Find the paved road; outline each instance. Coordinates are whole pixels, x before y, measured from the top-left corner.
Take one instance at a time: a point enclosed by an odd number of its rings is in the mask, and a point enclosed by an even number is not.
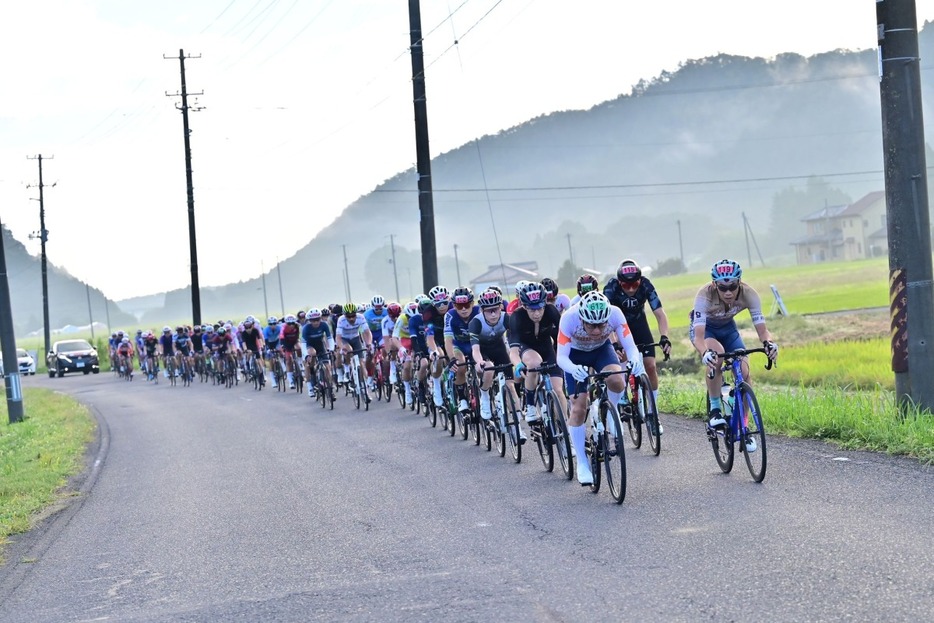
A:
[[[741,461],[729,476],[719,473],[698,422],[667,416],[662,457],[629,451],[630,485],[625,504],[614,506],[605,490],[596,495],[543,470],[536,454],[518,465],[441,433],[395,403],[356,413],[344,398],[334,412],[321,412],[307,397],[235,388],[153,386],[138,380],[128,384],[103,374],[89,377],[29,378],[25,384],[57,388],[90,405],[101,426],[101,443],[81,492],[66,509],[7,549],[12,559],[0,571],[0,621],[469,621],[488,620],[577,621],[584,620],[745,621],[930,620],[934,607],[934,479],[930,470],[910,461],[863,453],[841,452],[821,443],[771,437],[768,476],[762,485],[753,484]]]

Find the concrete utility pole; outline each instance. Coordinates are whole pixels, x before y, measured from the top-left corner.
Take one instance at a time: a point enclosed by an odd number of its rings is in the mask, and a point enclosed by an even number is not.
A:
[[[574,263],[573,253],[571,243],[571,234],[567,232],[566,236],[568,244],[569,255],[569,259],[573,270],[575,268]]]
[[[277,258],[276,268],[277,274],[278,283],[280,298],[280,303],[282,310],[282,315],[283,319],[286,316],[284,302],[283,286],[282,285],[280,263],[278,257]]]
[[[412,74],[416,143],[420,220],[423,285],[425,291],[438,284],[438,274],[433,205],[425,78],[419,0],[409,0],[409,10]]]
[[[455,258],[456,270],[458,288],[463,285],[461,278],[459,266],[458,249],[458,245],[455,243],[453,246]]]
[[[91,337],[92,343],[95,338],[94,329],[94,323],[91,304],[90,289],[88,284],[86,282],[86,292],[88,308],[89,316],[89,320]]]
[[[345,284],[346,302],[351,302],[351,295],[349,275],[347,254],[346,251],[346,243],[341,246],[343,250],[344,268]]]
[[[191,160],[190,133],[188,114],[189,109],[184,62],[186,58],[183,49],[179,49],[179,57],[168,57],[164,55],[164,59],[173,59],[177,58],[180,62],[181,82],[181,93],[171,94],[166,91],[166,96],[173,97],[180,95],[182,100],[181,106],[175,106],[182,112],[185,156],[190,250],[191,290],[193,324],[197,325],[201,324],[201,311],[195,224],[194,201]],[[196,107],[191,110],[198,111],[204,107]],[[191,95],[202,95],[202,91]],[[201,58],[198,56],[188,58]]]
[[[48,231],[45,226],[44,215],[44,194],[43,171],[42,166],[43,156],[40,154],[35,157],[28,157],[28,159],[34,159],[38,161],[39,171],[39,183],[40,225],[40,229],[38,235],[41,245],[41,274],[43,306],[44,357],[50,352],[50,329],[49,306],[48,279],[46,245],[48,237]],[[46,159],[51,159],[55,156],[53,156]]]
[[[2,355],[8,414],[8,422],[12,424],[22,422],[24,413],[21,384],[12,315],[12,310],[4,248],[4,237],[1,222],[0,224],[0,355]]]
[[[391,253],[391,262],[393,266],[393,272],[394,276],[396,297],[396,301],[402,303],[400,297],[398,281],[397,267],[395,251],[394,244],[394,235],[390,233]]]
[[[912,403],[934,413],[934,284],[932,280],[931,240],[927,190],[916,8],[914,0],[876,0],[879,55],[881,69],[880,84],[889,263],[890,306],[892,343],[892,368],[895,375],[896,397],[903,409]]]

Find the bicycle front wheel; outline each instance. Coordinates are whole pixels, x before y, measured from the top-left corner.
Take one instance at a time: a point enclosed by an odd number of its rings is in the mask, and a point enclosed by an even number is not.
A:
[[[753,390],[747,383],[743,383],[740,388],[742,403],[743,430],[740,440],[740,448],[744,455],[748,469],[754,481],[759,483],[764,480],[767,466],[766,441],[761,412]]]
[[[603,401],[600,406],[600,415],[605,424],[605,432],[602,436],[603,445],[601,449],[608,485],[612,498],[617,504],[621,504],[625,498],[626,493],[627,477],[622,424],[615,406],[608,401]]]
[[[516,409],[516,405],[511,391],[504,389],[504,404],[506,428],[505,435],[508,439],[513,459],[516,463],[520,463],[522,459],[521,437],[520,426]]]
[[[730,422],[726,427],[713,429],[708,426],[706,428],[708,439],[711,444],[715,459],[723,473],[728,473],[732,470],[734,459],[733,437]],[[704,413],[709,413],[710,405],[709,398],[707,398],[707,405]]]
[[[548,407],[552,417],[552,435],[560,464],[565,477],[569,480],[574,479],[574,464],[571,449],[571,444],[566,421],[561,411],[558,407],[557,398],[553,393],[548,399],[551,404]]]

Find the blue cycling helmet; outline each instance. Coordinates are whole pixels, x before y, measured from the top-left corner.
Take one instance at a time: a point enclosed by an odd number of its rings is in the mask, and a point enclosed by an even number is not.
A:
[[[742,270],[739,264],[733,261],[727,259],[723,259],[713,265],[711,271],[711,275],[714,282],[727,283],[741,280],[742,276]]]
[[[543,285],[537,282],[531,282],[518,291],[520,303],[526,308],[534,310],[543,308],[545,306],[547,293]]]

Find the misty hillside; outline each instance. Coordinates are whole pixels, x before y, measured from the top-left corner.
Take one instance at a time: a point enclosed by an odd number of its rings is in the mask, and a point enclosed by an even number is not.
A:
[[[742,215],[746,216],[759,249],[769,262],[793,262],[791,241],[805,233],[799,218],[830,203],[850,202],[883,187],[880,96],[875,49],[859,52],[835,51],[808,57],[788,53],[771,60],[723,55],[684,62],[680,69],[637,84],[632,93],[582,111],[556,112],[482,138],[436,157],[432,163],[436,233],[441,283],[456,286],[455,244],[463,283],[497,263],[535,260],[543,274],[554,274],[572,251],[576,265],[609,272],[627,255],[651,264],[683,254],[689,269],[698,269],[723,256],[747,257]],[[280,266],[286,312],[345,299],[343,248],[346,244],[352,299],[364,300],[376,292],[395,299],[395,276],[403,300],[422,290],[418,206],[414,170],[398,173],[346,208],[339,218]],[[202,291],[203,316],[265,313],[260,278]],[[183,290],[167,293],[166,309],[152,311],[152,318],[190,316],[190,294]],[[273,270],[265,276],[269,313],[281,314],[277,275]],[[920,35],[922,58],[934,51],[934,28],[926,24]],[[934,96],[930,72],[921,68],[927,119]],[[393,234],[397,272],[393,275],[389,234]]]
[[[118,325],[129,327],[135,320],[131,315],[124,313],[116,303],[105,299],[101,291],[92,288],[49,263],[47,268],[50,326],[52,330],[68,325],[82,326],[90,324],[88,300],[90,296],[90,310],[95,322],[107,323],[108,313],[111,322],[115,329]],[[39,259],[30,255],[25,246],[14,238],[4,225],[2,231],[15,335],[22,336],[33,331],[42,332],[42,290],[41,263]]]

